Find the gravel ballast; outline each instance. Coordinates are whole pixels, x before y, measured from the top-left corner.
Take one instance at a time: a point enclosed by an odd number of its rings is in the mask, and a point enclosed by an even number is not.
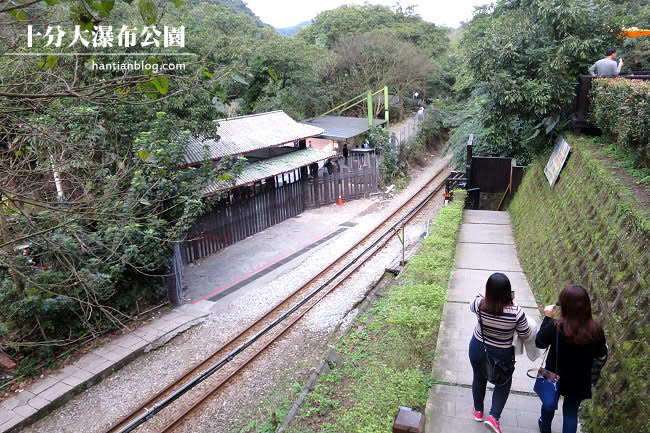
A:
[[[144,355],[81,394],[33,425],[25,428],[23,432],[98,432],[104,430],[115,420],[171,382],[185,370],[202,359],[205,353],[215,350],[241,329],[309,279],[331,260],[352,246],[392,211],[423,185],[430,176],[448,162],[444,158],[415,174],[410,186],[389,201],[365,200],[365,209],[355,202],[354,209],[360,211],[352,218],[357,224],[342,235],[300,257],[298,266],[294,266],[291,272],[277,275],[273,280],[247,291],[245,296],[224,298],[213,305],[211,314],[204,323],[175,338],[163,347]],[[177,431],[195,432],[230,433],[247,425],[251,419],[263,419],[270,415],[275,404],[285,396],[291,395],[295,383],[302,383],[308,378],[312,368],[318,364],[331,333],[365,295],[368,289],[383,273],[384,269],[401,257],[401,245],[395,237],[364,267],[311,311],[282,340],[271,347],[266,355],[255,361],[250,368],[225,388],[219,397],[210,401],[193,421]],[[407,244],[418,242],[424,232],[426,224],[442,205],[442,199],[435,199],[406,231]],[[339,211],[334,205],[306,212],[304,218],[325,218]],[[141,431],[156,431],[156,424],[150,423],[151,429],[145,427]]]

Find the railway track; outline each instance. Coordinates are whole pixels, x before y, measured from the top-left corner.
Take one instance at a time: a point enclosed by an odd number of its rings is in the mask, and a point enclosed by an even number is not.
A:
[[[449,170],[442,168],[411,197],[362,239],[307,282],[215,351],[153,397],[140,405],[108,428],[104,433],[126,433],[134,431],[168,407],[175,403],[180,408],[167,411],[159,417],[161,428],[155,428],[157,432],[171,432],[186,420],[206,401],[287,332],[306,314],[324,298],[338,288],[344,280],[355,272],[368,260],[381,250],[384,245],[396,235],[398,229],[413,219],[443,187]]]

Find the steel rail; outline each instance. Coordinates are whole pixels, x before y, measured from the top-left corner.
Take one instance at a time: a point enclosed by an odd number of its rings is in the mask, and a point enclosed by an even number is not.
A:
[[[331,293],[343,283],[344,279],[340,279],[337,284],[329,286],[335,278],[333,278],[315,290],[311,294],[317,294],[328,286],[328,290],[322,293],[320,297],[306,309],[294,317],[271,339],[253,353],[247,356],[235,370],[229,373],[212,386],[198,398],[193,401],[190,406],[172,420],[159,431],[159,433],[167,433],[172,431],[180,425],[202,405],[207,399],[211,397],[221,388],[236,376],[243,371],[244,368],[264,352],[267,348],[277,341],[299,321],[305,315],[323,299]],[[428,202],[440,191],[446,182],[443,181],[421,202],[408,214],[397,222],[376,241],[362,252],[354,261],[345,266],[347,268],[337,272],[338,276],[348,269],[367,253],[372,249],[374,249],[368,256],[346,275],[347,278],[361,268],[363,264],[371,258],[391,239],[395,236],[399,227],[406,224],[421,211]]]
[[[316,290],[308,295],[259,331],[250,338],[246,339],[247,334],[252,334],[256,327],[268,322],[282,308],[305,292],[305,289],[330,272],[335,266],[365,243],[418,196],[422,194],[430,185],[445,170],[442,168],[410,198],[394,211],[381,223],[315,276],[267,312],[259,317],[256,321],[240,332],[202,361],[192,367],[189,371],[159,392],[153,397],[125,416],[104,432],[109,433],[128,433],[133,431],[139,426],[152,418],[163,409],[168,406],[197,385],[222,368],[263,336],[304,305],[355,263],[365,254],[387,236],[391,230],[415,212],[419,211],[444,184],[444,180],[417,205],[380,236],[360,254],[332,276]],[[195,374],[202,369],[201,374]],[[243,343],[237,344],[244,339]],[[218,358],[217,362],[213,361]]]

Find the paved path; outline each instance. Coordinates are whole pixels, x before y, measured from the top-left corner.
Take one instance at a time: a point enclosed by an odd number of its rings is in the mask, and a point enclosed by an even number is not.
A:
[[[209,313],[212,302],[205,301],[195,305],[184,305],[137,329],[121,336],[81,357],[77,361],[55,373],[46,376],[34,382],[13,397],[0,402],[0,432],[17,431],[22,427],[42,417],[84,390],[103,379],[141,354],[157,348],[175,336],[202,321]]]
[[[490,274],[494,272],[504,272],[512,282],[516,301],[522,306],[527,316],[540,323],[541,319],[534,297],[518,260],[510,223],[510,215],[506,212],[465,210],[460,232],[455,265],[444,310],[433,369],[433,379],[437,384],[432,387],[426,409],[426,433],[467,433],[487,431],[483,424],[473,421],[471,414],[472,402],[471,391],[472,371],[468,356],[468,346],[476,320],[475,315],[469,311],[469,302],[482,291]],[[540,360],[532,362],[523,354],[517,356],[511,394],[500,419],[503,433],[539,433],[537,425],[540,404],[537,396],[532,393],[533,381],[526,376],[526,369],[539,367]],[[554,419],[553,432],[561,432],[561,410]],[[485,413],[489,412],[492,391],[488,391],[485,401]]]

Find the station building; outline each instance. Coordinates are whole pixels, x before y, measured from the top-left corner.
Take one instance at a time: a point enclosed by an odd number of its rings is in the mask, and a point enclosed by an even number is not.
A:
[[[187,264],[207,256],[225,247],[311,208],[336,203],[339,197],[346,200],[366,197],[377,190],[378,177],[376,159],[368,157],[364,164],[344,164],[341,143],[353,145],[368,129],[367,120],[352,118],[327,119],[314,122],[297,122],[281,110],[269,112],[218,120],[218,139],[192,138],[187,148],[185,167],[196,166],[230,156],[245,157],[248,164],[232,183],[216,180],[203,191],[204,198],[219,194],[219,201],[212,210],[198,219],[188,232],[179,249],[182,263]]]

